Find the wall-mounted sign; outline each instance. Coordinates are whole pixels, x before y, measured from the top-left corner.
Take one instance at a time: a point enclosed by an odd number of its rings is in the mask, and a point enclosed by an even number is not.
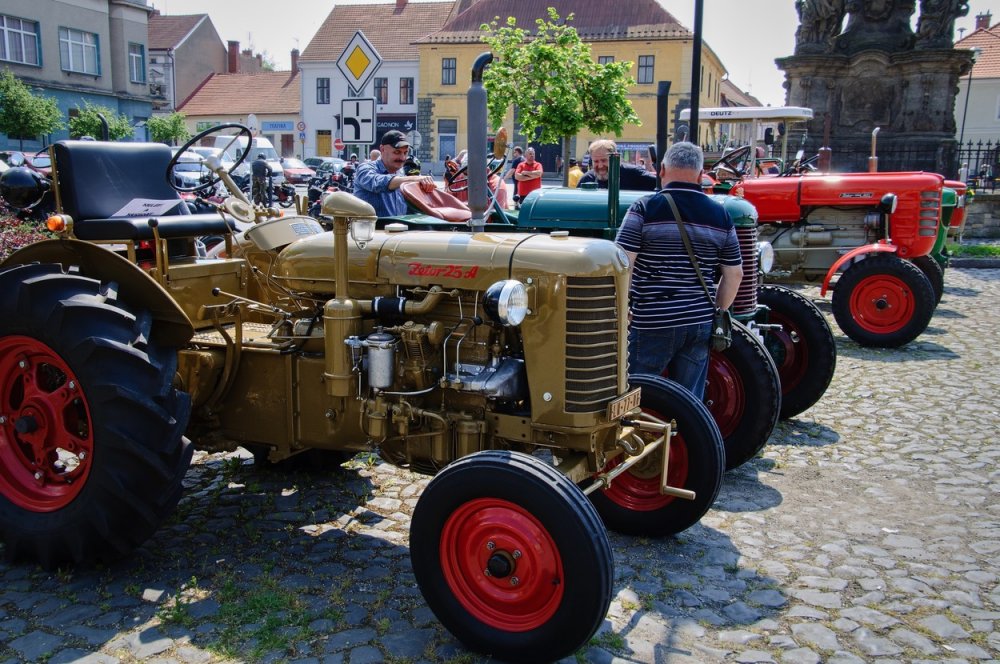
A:
[[[260,128],[262,132],[290,132],[294,131],[294,121],[261,121]]]

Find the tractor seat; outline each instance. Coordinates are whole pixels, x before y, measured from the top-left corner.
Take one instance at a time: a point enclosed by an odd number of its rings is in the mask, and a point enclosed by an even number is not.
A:
[[[153,231],[147,221],[156,217],[160,237],[170,239],[226,233],[234,226],[218,213],[191,215],[177,193],[166,181],[166,169],[172,155],[168,146],[158,143],[83,141],[60,141],[53,146],[58,188],[63,211],[74,219],[73,234],[79,239],[89,241],[137,241],[154,239]],[[139,199],[158,201],[176,201],[175,205],[156,216],[114,216],[127,205]]]
[[[464,223],[471,219],[471,211],[465,203],[443,189],[435,189],[429,192],[424,191],[418,182],[406,182],[400,186],[403,196],[410,205],[423,213],[449,222]]]

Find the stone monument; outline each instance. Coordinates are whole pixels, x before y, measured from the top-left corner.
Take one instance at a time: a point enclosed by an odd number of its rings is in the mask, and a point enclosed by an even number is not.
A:
[[[954,20],[969,13],[966,0],[920,0],[916,33],[910,25],[918,0],[795,0],[800,19],[794,55],[775,60],[786,75],[786,105],[812,107],[815,116],[807,127],[811,152],[825,144],[833,149],[832,169],[839,171],[866,171],[873,129],[879,126],[878,142],[879,170],[928,170],[954,177],[956,146],[955,104],[959,80],[972,67],[972,51],[956,51],[953,47]]]

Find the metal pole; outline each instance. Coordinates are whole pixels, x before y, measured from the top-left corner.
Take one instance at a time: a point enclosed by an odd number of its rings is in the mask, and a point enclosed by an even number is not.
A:
[[[694,37],[692,48],[691,97],[691,112],[689,124],[688,141],[700,146],[700,138],[698,130],[701,66],[703,7],[703,0],[695,0]]]
[[[959,149],[960,151],[964,137],[964,132],[968,106],[971,89],[972,77],[974,65],[980,51],[979,49],[972,49],[972,60],[969,72],[967,86],[966,97],[964,105],[963,116],[959,141]]]
[[[484,229],[486,212],[488,207],[487,184],[486,170],[488,166],[486,156],[487,134],[487,93],[483,84],[483,72],[493,59],[492,53],[484,52],[477,57],[472,67],[472,81],[468,92],[467,105],[468,131],[468,169],[467,173],[468,183],[468,204],[472,214],[469,225],[473,231],[480,232]]]
[[[671,81],[659,81],[657,92],[657,115],[656,138],[656,157],[657,163],[653,165],[657,176],[657,188],[661,187],[663,183],[659,183],[660,164],[666,152],[669,105],[669,94],[671,85]]]

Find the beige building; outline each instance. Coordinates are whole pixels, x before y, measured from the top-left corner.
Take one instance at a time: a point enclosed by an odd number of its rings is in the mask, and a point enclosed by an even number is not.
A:
[[[495,16],[514,16],[521,27],[532,27],[536,19],[545,17],[547,6],[553,6],[561,17],[574,13],[573,25],[583,40],[591,45],[593,56],[600,61],[632,61],[631,76],[637,82],[630,90],[629,98],[642,121],[642,126],[628,126],[616,140],[626,159],[636,160],[645,154],[645,147],[656,140],[656,97],[659,81],[670,81],[669,110],[669,129],[674,132],[678,112],[690,104],[690,93],[693,35],[654,0],[634,0],[618,3],[596,2],[589,0],[554,0],[544,3],[527,0],[458,0],[445,27],[419,40],[421,86],[418,97],[430,107],[431,125],[419,127],[424,137],[425,149],[435,161],[466,148],[466,98],[473,60],[485,50],[480,26],[493,20]],[[703,45],[701,61],[700,103],[702,107],[721,105],[721,84],[726,71],[719,59],[707,45]],[[558,146],[538,146],[542,163],[546,170],[554,169]],[[582,155],[590,141],[599,137],[582,131],[570,146],[572,154]],[[524,144],[524,137],[515,134],[515,143]],[[513,115],[504,124],[513,126]]]

